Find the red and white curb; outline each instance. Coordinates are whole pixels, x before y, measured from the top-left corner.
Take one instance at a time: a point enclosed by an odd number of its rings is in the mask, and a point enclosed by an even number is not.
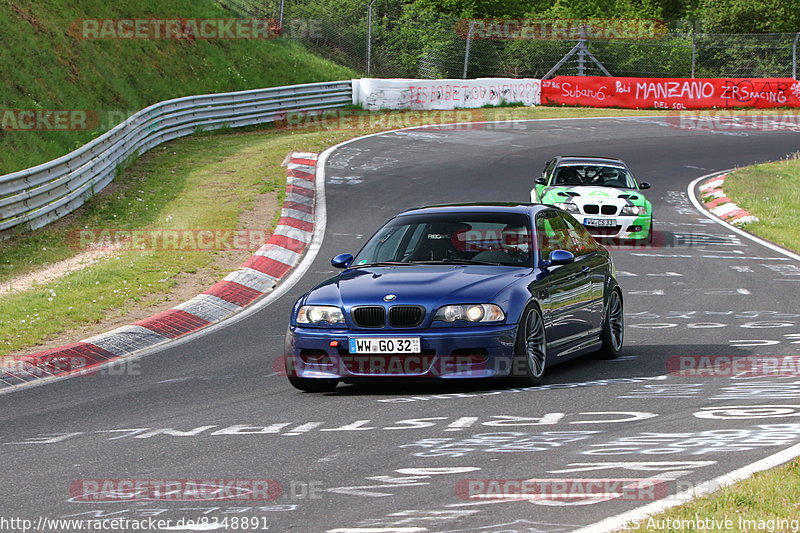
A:
[[[724,181],[728,174],[724,174],[712,178],[699,187],[702,199],[706,207],[710,212],[729,223],[736,225],[742,225],[758,221],[759,219],[734,203],[730,198],[726,196],[723,190]]]
[[[317,154],[294,152],[287,157],[287,179],[284,202],[278,223],[268,242],[258,250],[236,270],[201,294],[172,308],[130,325],[123,326],[108,332],[49,350],[18,358],[0,366],[0,388],[17,387],[37,380],[76,373],[85,373],[95,367],[192,333],[230,317],[275,289],[276,285],[297,265],[313,238],[315,226],[316,174]]]

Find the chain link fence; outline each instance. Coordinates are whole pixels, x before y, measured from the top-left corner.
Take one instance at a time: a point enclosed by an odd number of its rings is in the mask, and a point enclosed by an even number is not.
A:
[[[392,12],[391,3],[382,2],[380,12],[374,6],[375,0],[352,4],[350,12],[307,4],[300,0],[216,0],[219,4],[241,15],[281,19],[283,29],[282,38],[298,40],[317,53],[370,77],[435,79],[439,78],[518,77],[544,78],[559,75],[603,75],[639,77],[797,77],[798,34],[769,34],[657,33],[649,39],[487,39],[468,30],[470,21],[436,15],[424,20],[403,18],[399,10]]]

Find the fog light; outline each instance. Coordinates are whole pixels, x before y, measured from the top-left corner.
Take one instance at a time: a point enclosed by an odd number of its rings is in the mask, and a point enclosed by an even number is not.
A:
[[[332,361],[324,350],[306,349],[301,350],[300,357],[304,363],[311,364],[328,365],[332,363]]]
[[[629,226],[627,229],[627,231],[632,232],[639,232],[643,230],[642,226],[638,225],[632,225],[634,226]]]

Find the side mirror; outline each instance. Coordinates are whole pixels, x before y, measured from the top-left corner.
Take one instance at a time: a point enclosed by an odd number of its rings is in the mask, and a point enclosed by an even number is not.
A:
[[[641,182],[639,185],[639,189],[642,190],[649,189],[651,188],[651,184],[648,182]]]
[[[535,179],[535,184],[540,185],[546,185],[547,183],[547,179],[543,176],[542,176]]]
[[[574,254],[568,251],[559,249],[560,250],[555,250],[550,253],[550,259],[543,262],[543,266],[545,267],[570,264],[574,262],[575,258]]]
[[[347,253],[343,253],[338,255],[331,259],[331,265],[336,268],[344,269],[348,268],[351,264],[354,258],[352,254]]]

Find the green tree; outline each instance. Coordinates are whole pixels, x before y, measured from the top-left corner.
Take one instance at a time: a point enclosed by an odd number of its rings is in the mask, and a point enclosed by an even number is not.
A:
[[[518,18],[523,16],[532,4],[548,4],[553,0],[537,0],[532,1],[518,0],[416,0],[407,4],[416,10],[420,9],[454,17],[473,18]]]
[[[696,12],[701,26],[701,31],[707,33],[790,33],[800,31],[800,10],[796,0],[701,0]]]

